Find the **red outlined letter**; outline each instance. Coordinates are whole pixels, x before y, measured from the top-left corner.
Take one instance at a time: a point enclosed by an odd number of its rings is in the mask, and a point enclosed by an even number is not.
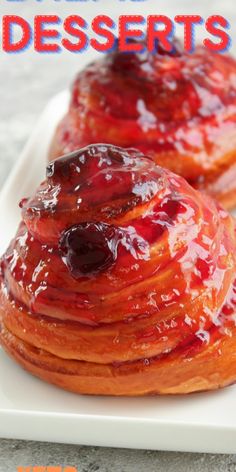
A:
[[[212,51],[218,52],[222,52],[228,49],[230,45],[231,41],[229,34],[216,26],[216,24],[217,24],[224,28],[228,28],[229,27],[229,23],[228,22],[225,18],[220,15],[213,15],[208,18],[206,22],[206,30],[212,35],[220,38],[220,42],[216,44],[209,39],[208,38],[203,41],[204,46],[208,49]]]
[[[34,45],[36,51],[42,53],[54,53],[59,52],[61,48],[58,44],[54,43],[45,43],[44,41],[45,39],[58,38],[59,34],[56,29],[48,29],[44,26],[50,24],[55,24],[55,25],[59,24],[61,20],[60,20],[59,16],[55,15],[37,15],[34,20],[35,32],[35,47]]]
[[[2,46],[4,51],[8,53],[16,53],[21,52],[29,46],[32,37],[32,33],[31,28],[28,22],[19,16],[13,15],[4,15],[3,18],[3,22],[2,27],[3,41]],[[21,28],[22,32],[22,36],[20,40],[16,42],[13,41],[12,28],[15,24],[16,25]]]
[[[104,37],[107,41],[105,43],[101,43],[96,39],[92,38],[90,42],[91,46],[96,50],[100,52],[104,52],[108,51],[113,48],[113,47],[115,43],[115,37],[113,33],[105,28],[104,25],[108,27],[109,28],[113,28],[115,25],[114,21],[108,16],[104,15],[100,15],[95,17],[92,23],[92,28],[94,32],[100,36]]]
[[[157,48],[156,42],[160,43],[161,46],[169,53],[172,49],[172,44],[170,38],[172,34],[174,29],[174,25],[171,19],[164,15],[148,15],[147,40],[147,47],[150,52],[154,52]],[[160,30],[156,29],[156,26],[159,24],[164,25],[164,29]]]
[[[180,24],[184,24],[184,47],[187,52],[193,52],[195,46],[194,41],[194,25],[199,24],[201,24],[203,21],[202,17],[198,15],[179,15],[175,16],[175,22]]]
[[[87,47],[88,43],[88,39],[86,33],[80,29],[79,28],[80,28],[85,29],[87,28],[87,24],[85,20],[80,16],[76,15],[70,15],[65,19],[64,24],[64,28],[66,32],[67,33],[74,37],[78,38],[78,42],[74,43],[69,40],[68,38],[62,39],[62,44],[65,48],[71,52],[82,52]],[[76,26],[80,27],[78,28]]]
[[[129,24],[144,24],[145,20],[142,15],[121,15],[119,18],[119,50],[122,52],[141,52],[145,46],[140,42],[130,41],[133,39],[137,38],[142,41],[143,35],[142,30],[138,29],[133,29],[129,28]]]

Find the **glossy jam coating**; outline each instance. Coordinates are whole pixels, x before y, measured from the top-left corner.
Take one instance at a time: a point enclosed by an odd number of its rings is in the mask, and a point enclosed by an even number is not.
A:
[[[235,348],[236,266],[236,241],[235,224],[231,216],[210,198],[197,192],[182,178],[157,166],[152,160],[133,150],[100,144],[83,148],[48,165],[46,179],[37,190],[34,196],[21,202],[23,219],[16,235],[1,261],[0,320],[0,337],[2,345],[19,362],[34,374],[65,388],[82,393],[122,395],[138,395],[154,393],[184,393],[206,389],[214,389],[234,382],[236,378]]]
[[[133,53],[126,54],[116,51],[91,64],[79,73],[73,85],[68,113],[59,125],[52,146],[50,157],[54,158],[91,143],[102,142],[128,147],[135,147],[153,158],[156,163],[171,170],[187,179],[196,188],[204,189],[215,196],[227,206],[233,206],[236,200],[236,62],[231,56],[212,53],[199,46],[193,54],[186,53],[177,41],[172,55],[160,49],[154,54],[147,52],[141,54]]]

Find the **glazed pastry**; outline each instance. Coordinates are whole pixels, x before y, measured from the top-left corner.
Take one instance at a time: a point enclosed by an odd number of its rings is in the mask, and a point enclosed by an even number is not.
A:
[[[22,221],[16,235],[1,261],[0,320],[0,338],[3,348],[27,370],[47,381],[69,390],[86,394],[119,395],[173,394],[215,389],[236,382],[236,283],[236,241],[235,224],[231,216],[210,198],[196,191],[181,177],[161,168],[138,151],[100,144],[90,146],[56,160],[48,165],[46,178],[33,197],[22,201]]]
[[[129,54],[115,52],[90,65],[78,75],[73,85],[69,110],[57,129],[50,152],[50,159],[92,143],[103,142],[120,146],[137,148],[154,159],[156,163],[182,176],[197,189],[203,189],[212,195],[228,208],[233,207],[236,203],[236,62],[231,56],[212,53],[199,46],[193,54],[186,53],[178,42],[174,42],[172,54],[158,48],[157,53]]]

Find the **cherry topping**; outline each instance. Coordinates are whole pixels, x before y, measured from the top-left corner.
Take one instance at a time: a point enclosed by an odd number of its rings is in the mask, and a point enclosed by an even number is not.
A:
[[[83,223],[73,226],[64,232],[61,238],[59,247],[62,252],[64,261],[74,277],[78,278],[82,275],[91,275],[102,271],[113,265],[117,257],[117,250],[119,235],[115,227],[102,223]]]

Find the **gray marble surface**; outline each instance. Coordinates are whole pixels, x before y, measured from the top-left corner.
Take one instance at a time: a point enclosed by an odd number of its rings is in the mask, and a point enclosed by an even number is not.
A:
[[[195,454],[185,453],[149,451],[141,451],[121,449],[86,447],[32,442],[0,440],[0,472],[16,472],[16,466],[28,466],[34,464],[45,466],[49,465],[73,466],[77,468],[78,472],[236,472],[236,457],[227,455],[219,455]]]
[[[56,56],[40,55],[29,51],[21,55],[9,56],[0,52],[0,188],[4,182],[33,128],[37,118],[51,96],[69,85],[78,65],[84,58],[70,54],[63,54]],[[176,472],[232,472],[236,471],[236,456],[230,455],[195,454],[171,452],[137,451],[40,443],[0,439],[0,472],[15,472],[17,466],[42,465],[72,465],[77,467],[79,472],[132,472],[153,472],[157,471]],[[142,10],[146,13],[162,13],[173,16],[177,13],[197,13],[206,16],[213,13],[219,13],[225,16],[230,20],[232,29],[236,19],[236,9],[235,0],[217,0],[199,1],[197,10],[191,0],[182,0],[174,1],[168,0],[158,9],[156,0],[149,0],[142,6],[128,1],[123,4],[122,12],[137,12]],[[24,15],[30,19],[36,13],[57,11],[61,16],[75,11],[89,18],[99,12],[115,15],[120,13],[121,7],[118,1],[112,0],[113,6],[109,0],[101,0],[97,3],[89,2],[80,6],[66,3],[54,4],[53,0],[46,0],[39,4],[33,0],[27,0],[23,3],[17,4],[2,2],[0,7],[1,13],[14,13]]]

